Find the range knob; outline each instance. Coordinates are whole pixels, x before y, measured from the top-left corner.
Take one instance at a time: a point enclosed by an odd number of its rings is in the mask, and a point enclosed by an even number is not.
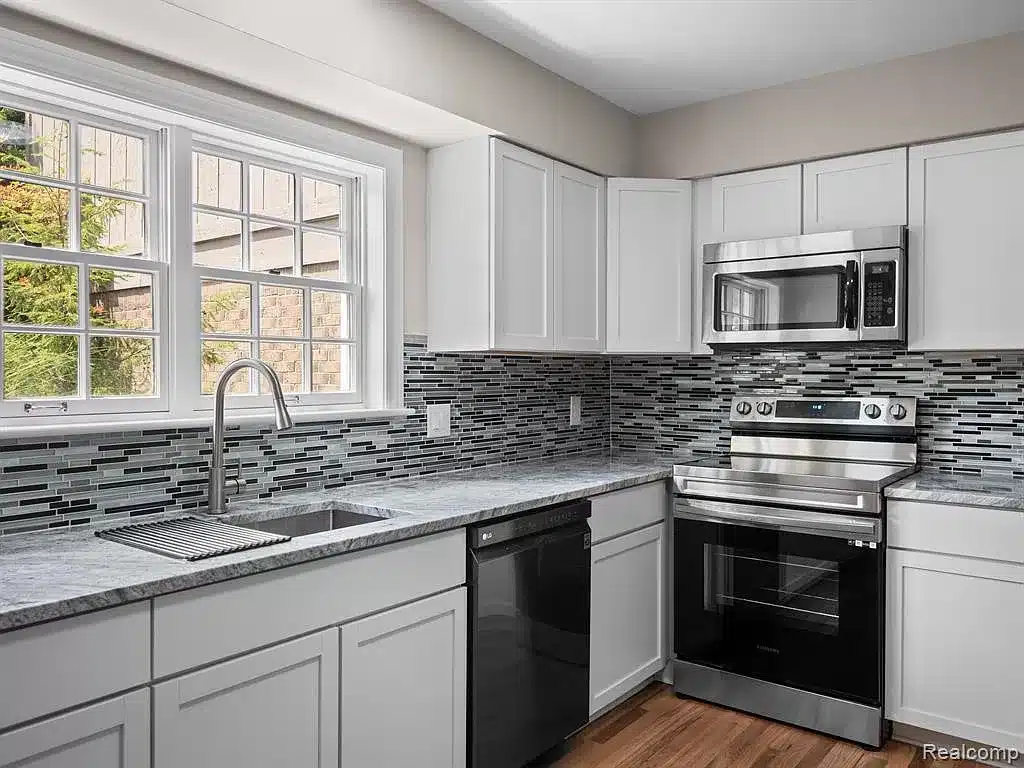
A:
[[[865,406],[865,414],[868,418],[875,419],[879,418],[881,414],[881,410],[879,406],[875,404],[869,404]]]
[[[765,416],[769,415],[773,412],[773,407],[771,403],[767,401],[763,401],[758,403],[757,407],[757,411],[759,415]]]
[[[742,400],[736,404],[735,409],[737,413],[744,416],[750,413],[752,409],[751,405],[748,401]]]
[[[896,403],[889,407],[889,414],[893,419],[898,421],[903,419],[907,414],[906,408],[902,404]]]

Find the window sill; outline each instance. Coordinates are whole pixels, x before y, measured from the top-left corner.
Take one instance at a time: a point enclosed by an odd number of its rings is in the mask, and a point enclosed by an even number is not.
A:
[[[194,417],[155,416],[151,418],[136,418],[129,420],[115,420],[105,416],[102,424],[95,421],[47,419],[46,423],[34,424],[29,423],[5,424],[0,419],[0,441],[17,438],[91,434],[103,434],[149,430],[172,429],[211,428],[213,417],[212,412],[206,415]],[[294,408],[289,411],[295,424],[371,419],[384,419],[401,417],[414,414],[415,410],[410,408],[352,409],[316,409],[306,410]],[[273,414],[271,410],[248,412],[226,412],[225,422],[228,427],[273,425]]]

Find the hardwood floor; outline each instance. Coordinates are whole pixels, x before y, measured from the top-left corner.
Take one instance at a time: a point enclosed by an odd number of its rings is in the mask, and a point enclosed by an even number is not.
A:
[[[924,760],[917,748],[891,740],[882,751],[874,752],[818,734],[694,700],[677,698],[669,686],[654,684],[602,717],[574,738],[570,752],[553,764],[559,768],[830,768],[935,768],[952,766],[985,768],[974,762]]]

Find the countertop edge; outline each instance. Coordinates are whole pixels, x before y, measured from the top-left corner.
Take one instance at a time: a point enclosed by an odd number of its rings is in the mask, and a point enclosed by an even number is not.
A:
[[[328,541],[311,541],[308,547],[290,551],[254,550],[251,559],[219,565],[212,563],[208,569],[110,588],[85,595],[16,607],[0,612],[0,634],[179,592],[258,574],[461,528],[479,522],[666,479],[672,476],[672,465],[666,464],[662,469],[637,469],[636,474],[612,480],[580,485],[564,492],[533,497],[526,501],[461,512],[455,510],[448,518],[418,518],[415,512],[389,507],[381,507],[340,499],[335,504],[350,511],[371,511],[375,509],[393,509],[397,518],[407,517],[409,524],[398,528],[367,532],[363,535]]]
[[[884,493],[886,498],[895,501],[912,501],[1011,510],[1024,513],[1024,480],[1015,478],[957,474],[924,470],[886,487]]]

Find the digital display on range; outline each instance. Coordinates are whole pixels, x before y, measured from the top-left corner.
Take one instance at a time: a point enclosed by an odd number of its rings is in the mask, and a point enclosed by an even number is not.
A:
[[[854,401],[778,400],[776,404],[776,416],[780,418],[805,418],[840,419],[858,420],[860,413],[860,402]]]

